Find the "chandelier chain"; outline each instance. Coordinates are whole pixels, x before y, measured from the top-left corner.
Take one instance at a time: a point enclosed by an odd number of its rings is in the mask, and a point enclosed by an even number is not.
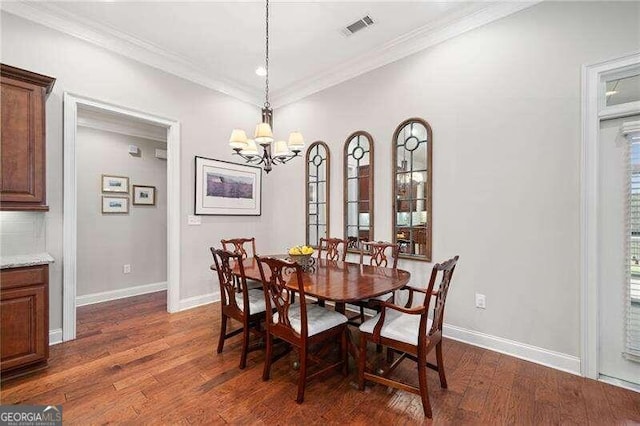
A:
[[[265,69],[266,73],[265,80],[265,102],[264,106],[268,108],[270,107],[269,96],[269,0],[266,0],[266,35],[265,39],[266,43],[265,54]]]

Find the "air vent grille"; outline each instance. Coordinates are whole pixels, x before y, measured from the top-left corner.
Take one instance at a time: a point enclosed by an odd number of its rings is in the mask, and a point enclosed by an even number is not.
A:
[[[350,36],[374,24],[373,20],[368,14],[362,18],[352,23],[341,30],[342,34],[346,36]]]

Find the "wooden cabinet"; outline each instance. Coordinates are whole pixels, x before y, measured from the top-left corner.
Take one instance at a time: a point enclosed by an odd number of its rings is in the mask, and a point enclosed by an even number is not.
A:
[[[0,368],[3,379],[9,377],[46,366],[49,346],[48,313],[48,264],[35,266],[6,269],[0,270]]]
[[[45,100],[56,79],[6,65],[0,64],[1,91],[0,96],[1,126],[0,148],[2,153],[0,164],[0,210],[34,210],[47,211],[46,199],[45,170]]]

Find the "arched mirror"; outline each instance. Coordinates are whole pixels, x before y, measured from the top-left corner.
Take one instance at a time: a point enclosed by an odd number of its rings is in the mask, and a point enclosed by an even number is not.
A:
[[[373,205],[374,182],[373,178],[374,162],[373,139],[369,133],[363,131],[359,131],[350,135],[345,142],[344,149],[344,232],[344,237],[347,242],[347,251],[360,251],[361,241],[373,241],[374,236],[373,229],[374,222]]]
[[[307,189],[306,198],[306,244],[317,248],[320,238],[327,238],[329,234],[329,203],[330,155],[328,146],[324,142],[318,141],[311,144],[306,153],[306,185]]]
[[[427,122],[418,118],[411,118],[401,123],[397,128],[393,136],[393,200],[394,208],[392,233],[394,242],[399,244],[401,257],[427,261],[431,261],[432,243],[432,130]]]

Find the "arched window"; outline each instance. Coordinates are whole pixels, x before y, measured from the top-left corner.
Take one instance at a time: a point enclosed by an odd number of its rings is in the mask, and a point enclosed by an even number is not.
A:
[[[427,261],[431,261],[432,254],[432,131],[430,125],[424,120],[417,118],[411,118],[401,123],[394,132],[392,153],[393,159],[393,201],[394,208],[392,233],[394,242],[399,244],[401,257]]]
[[[320,238],[327,238],[329,234],[329,207],[330,155],[328,146],[323,141],[315,141],[308,149],[306,155],[306,185],[307,189],[306,198],[306,244],[317,248]]]
[[[374,212],[373,208],[374,196],[374,181],[373,177],[374,165],[374,152],[373,139],[369,133],[362,131],[356,131],[345,140],[344,152],[344,235],[349,251],[359,251],[361,241],[373,241],[374,235]]]

